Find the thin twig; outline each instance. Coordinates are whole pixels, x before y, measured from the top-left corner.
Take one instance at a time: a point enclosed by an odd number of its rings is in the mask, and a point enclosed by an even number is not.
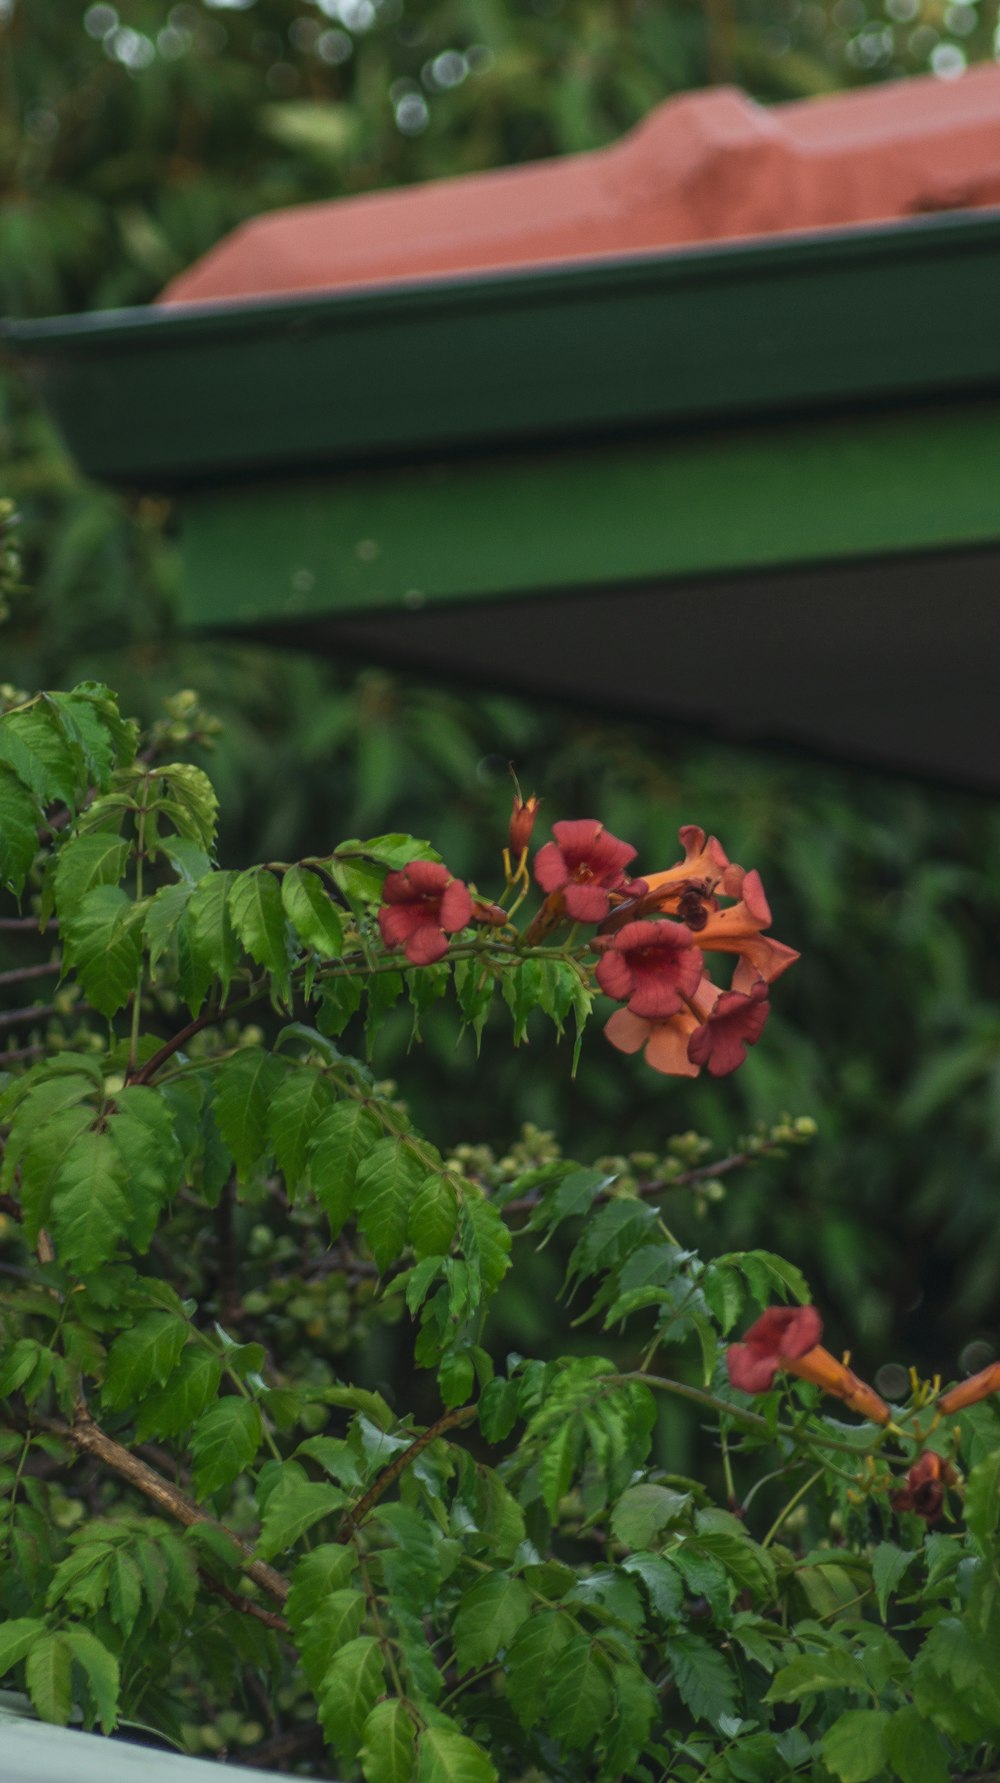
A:
[[[61,971],[62,963],[59,958],[51,961],[43,963],[0,972],[0,987],[56,974]]]
[[[781,1148],[788,1141],[764,1140],[753,1150],[745,1149],[719,1160],[701,1165],[667,1178],[655,1178],[640,1180],[635,1187],[635,1194],[642,1198],[654,1198],[671,1191],[725,1175]],[[512,1214],[531,1213],[539,1203],[540,1197],[538,1191],[505,1203],[500,1210],[504,1218]],[[613,1186],[595,1195],[593,1206],[612,1198]]]
[[[207,1012],[189,1023],[168,1041],[140,1067],[128,1075],[129,1084],[146,1084],[167,1061],[192,1037],[206,1028],[217,1024],[266,994],[266,984],[254,988],[244,997]]]
[[[210,1590],[221,1596],[236,1610],[257,1619],[267,1627],[281,1633],[290,1634],[290,1627],[283,1617],[258,1605],[248,1598],[235,1591],[209,1573],[199,1569],[203,1580]]]
[[[223,1533],[243,1555],[243,1571],[281,1605],[286,1601],[290,1588],[289,1581],[268,1564],[253,1557],[251,1547],[213,1518],[140,1458],[107,1435],[86,1411],[79,1410],[71,1423],[34,1414],[32,1421],[38,1427],[68,1442],[82,1453],[93,1455],[144,1495],[161,1510],[186,1527],[205,1525]]]
[[[0,918],[0,932],[20,932],[33,931],[39,934],[43,933],[40,919],[33,916],[21,918]],[[58,931],[59,926],[58,919],[50,918],[45,926],[46,930]]]
[[[0,1028],[18,1026],[30,1021],[42,1020],[64,1012],[55,1004],[31,1006],[9,1011],[0,1012]],[[73,1013],[77,1013],[75,1007]]]
[[[373,1507],[390,1487],[427,1447],[446,1431],[470,1421],[477,1413],[477,1405],[467,1405],[444,1414],[391,1462],[354,1507],[344,1513],[338,1534],[341,1541],[346,1540],[363,1522]]]

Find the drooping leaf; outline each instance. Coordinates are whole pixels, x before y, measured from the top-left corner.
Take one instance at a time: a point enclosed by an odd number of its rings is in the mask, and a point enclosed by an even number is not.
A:
[[[25,1676],[29,1696],[40,1720],[62,1726],[68,1725],[72,1704],[72,1650],[65,1635],[57,1632],[45,1632],[36,1639],[27,1655]]]
[[[415,1729],[413,1719],[405,1704],[397,1698],[389,1698],[375,1705],[364,1723],[360,1760],[366,1783],[412,1783],[415,1769]]]
[[[229,891],[229,911],[234,931],[247,952],[270,976],[279,1000],[287,1004],[289,997],[289,973],[290,961],[286,920],[279,884],[273,873],[263,868],[253,868],[235,876]]]
[[[317,873],[299,866],[293,866],[284,874],[281,884],[281,898],[285,913],[304,945],[311,948],[324,959],[339,959],[343,952],[343,928],[339,912]]]
[[[511,1234],[498,1209],[470,1184],[462,1197],[459,1213],[459,1243],[471,1269],[477,1273],[484,1292],[489,1293],[499,1286],[510,1266]]]
[[[61,919],[75,915],[87,893],[100,886],[117,886],[125,871],[129,855],[129,845],[114,832],[102,831],[71,837],[62,844],[57,858],[54,881],[56,907]]]
[[[483,1666],[503,1648],[507,1648],[519,1627],[532,1612],[531,1593],[521,1580],[506,1573],[496,1573],[480,1581],[465,1592],[459,1604],[453,1627],[456,1661],[459,1675]]]
[[[507,1693],[522,1727],[531,1728],[539,1721],[547,1695],[553,1665],[574,1636],[574,1622],[564,1612],[553,1609],[540,1609],[522,1622],[510,1641],[506,1657]]]
[[[606,1664],[596,1644],[586,1635],[581,1633],[573,1636],[550,1665],[546,1693],[546,1727],[551,1734],[572,1749],[580,1749],[589,1745],[606,1727],[610,1717],[612,1704],[610,1681]]]
[[[884,1621],[886,1617],[889,1598],[895,1590],[915,1555],[912,1551],[904,1551],[891,1542],[881,1542],[875,1549],[872,1560],[873,1581],[875,1586],[880,1615]]]
[[[136,987],[142,952],[142,927],[146,907],[132,902],[119,886],[103,883],[89,891],[66,913],[60,912],[64,964],[75,968],[88,1000],[104,1015],[109,1017],[125,1006]]]
[[[356,1206],[358,1223],[381,1271],[398,1257],[405,1243],[410,1206],[424,1175],[421,1165],[404,1141],[387,1137],[377,1141],[360,1161],[356,1173]]]
[[[455,1188],[441,1172],[429,1175],[414,1197],[409,1209],[408,1232],[409,1241],[418,1259],[448,1254],[457,1227],[459,1202]]]
[[[105,1734],[111,1733],[117,1723],[119,1691],[119,1671],[118,1662],[113,1653],[89,1630],[78,1627],[69,1627],[65,1633],[72,1657],[81,1667],[85,1674],[97,1717]]]
[[[110,1348],[102,1393],[103,1401],[113,1409],[122,1409],[143,1399],[150,1387],[161,1385],[176,1367],[189,1334],[186,1321],[167,1312],[154,1311],[145,1315],[134,1326],[117,1337]]]
[[[20,781],[9,770],[0,768],[0,882],[11,890],[19,898],[38,847],[37,835],[39,814],[33,799]]]
[[[210,855],[214,847],[217,824],[218,800],[211,782],[203,770],[190,763],[171,763],[157,769],[156,777],[165,787],[167,796],[159,801],[160,809],[167,812],[181,836],[196,843]]]
[[[24,1617],[0,1622],[0,1677],[5,1675],[24,1658],[38,1637],[45,1629],[45,1623],[38,1618]]]
[[[214,871],[198,882],[192,894],[187,916],[188,943],[192,965],[196,976],[208,976],[219,981],[223,998],[228,995],[230,984],[239,959],[239,946],[229,913],[228,900],[230,888],[236,876],[231,871]]]
[[[490,1759],[480,1746],[463,1734],[448,1728],[427,1726],[419,1736],[418,1749],[417,1783],[498,1783],[497,1773]]]
[[[334,1659],[341,1650],[358,1636],[366,1613],[367,1603],[364,1592],[351,1588],[341,1588],[328,1593],[316,1607],[299,1632],[298,1643],[303,1669],[314,1691],[318,1694]]]
[[[822,1746],[824,1763],[842,1783],[867,1783],[882,1771],[887,1758],[887,1732],[890,1718],[888,1712],[876,1709],[853,1709],[845,1712],[834,1722],[823,1737]]]
[[[267,1117],[267,1129],[270,1146],[284,1177],[290,1200],[296,1200],[305,1175],[307,1158],[314,1146],[319,1125],[334,1106],[334,1094],[323,1074],[308,1065],[289,1072],[276,1087],[270,1099]]]
[[[270,1558],[295,1544],[303,1533],[324,1517],[330,1516],[346,1503],[346,1495],[340,1489],[328,1483],[303,1480],[293,1477],[280,1482],[269,1497],[256,1550],[262,1558]]]
[[[358,1564],[358,1557],[352,1545],[328,1543],[315,1548],[299,1560],[293,1575],[291,1591],[286,1602],[285,1613],[291,1627],[297,1635],[301,1634],[309,1619],[331,1595],[348,1584]]]
[[[886,1731],[885,1744],[887,1761],[902,1783],[948,1783],[951,1770],[941,1737],[930,1721],[924,1719],[916,1707],[906,1704],[891,1715]]]
[[[678,1693],[696,1720],[704,1720],[717,1727],[722,1717],[736,1714],[737,1682],[734,1672],[723,1656],[703,1638],[686,1632],[675,1632],[669,1641],[668,1658]]]
[[[136,1428],[138,1441],[145,1441],[152,1437],[170,1437],[183,1435],[215,1399],[221,1378],[221,1361],[211,1351],[196,1344],[190,1344],[181,1353],[176,1366],[159,1387],[145,1392],[137,1411]]]
[[[327,1739],[352,1763],[358,1750],[365,1722],[384,1686],[383,1664],[379,1642],[372,1636],[359,1636],[346,1643],[335,1655],[327,1670],[318,1693],[321,1720]]]
[[[76,1136],[54,1174],[51,1219],[61,1260],[75,1264],[84,1274],[112,1258],[128,1232],[130,1216],[128,1182],[119,1152],[108,1132],[84,1131]]]
[[[261,1417],[257,1404],[231,1395],[219,1400],[205,1411],[195,1424],[191,1439],[191,1449],[194,1462],[194,1476],[198,1497],[204,1498],[232,1482],[253,1460],[262,1439]]]
[[[234,1160],[240,1179],[245,1182],[268,1152],[268,1115],[271,1099],[283,1074],[282,1064],[263,1048],[245,1048],[223,1063],[216,1077],[213,1111],[220,1133]]]
[[[690,1496],[651,1482],[647,1482],[628,1488],[618,1501],[611,1519],[612,1530],[618,1539],[632,1549],[649,1549],[656,1546],[656,1540],[660,1533],[680,1518],[690,1502]]]

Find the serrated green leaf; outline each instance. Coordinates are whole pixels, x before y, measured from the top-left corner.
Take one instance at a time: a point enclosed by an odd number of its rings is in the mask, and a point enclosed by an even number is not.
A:
[[[405,1244],[410,1206],[424,1175],[422,1167],[404,1141],[383,1137],[360,1160],[356,1173],[356,1207],[358,1224],[370,1247],[381,1272],[399,1256]]]
[[[143,932],[149,956],[150,972],[155,980],[160,962],[170,950],[179,923],[186,914],[191,896],[191,885],[182,882],[161,887],[151,899],[145,915]]]
[[[26,1656],[38,1637],[45,1631],[45,1623],[37,1618],[18,1618],[0,1622],[0,1677],[5,1675]]]
[[[268,1109],[283,1075],[283,1065],[263,1048],[245,1048],[221,1065],[216,1077],[213,1111],[221,1135],[234,1160],[239,1178],[245,1182],[268,1152]]]
[[[965,1497],[965,1520],[970,1533],[981,1546],[988,1544],[995,1532],[1000,1518],[1000,1447],[976,1462],[968,1474]]]
[[[68,912],[60,911],[64,966],[75,968],[87,998],[99,1012],[109,1017],[125,1006],[135,991],[142,954],[142,926],[146,906],[134,904],[119,886],[104,884],[89,891]]]
[[[678,1693],[696,1720],[705,1720],[717,1727],[722,1716],[736,1714],[737,1683],[734,1673],[722,1655],[701,1637],[677,1631],[671,1637],[668,1646],[668,1657]]]
[[[510,1642],[506,1656],[507,1694],[521,1725],[528,1730],[540,1720],[547,1693],[552,1666],[573,1637],[575,1625],[569,1615],[554,1609],[540,1609],[522,1622]]]
[[[119,1669],[117,1659],[90,1631],[77,1627],[66,1628],[65,1634],[73,1659],[80,1665],[86,1676],[96,1715],[105,1734],[111,1733],[117,1724],[119,1692]]]
[[[848,1653],[839,1649],[831,1649],[822,1653],[799,1655],[776,1674],[765,1700],[775,1702],[791,1702],[819,1694],[828,1689],[845,1689],[867,1694],[867,1682],[860,1664]]]
[[[891,1715],[886,1732],[885,1747],[888,1764],[902,1783],[947,1783],[952,1772],[939,1734],[931,1723],[923,1718],[917,1708],[908,1705],[898,1709]]]
[[[358,1564],[358,1555],[351,1544],[328,1543],[320,1546],[300,1559],[294,1570],[291,1589],[285,1607],[286,1618],[296,1635],[301,1634],[310,1618],[332,1594],[348,1584]]]
[[[229,892],[236,876],[231,871],[214,871],[196,884],[191,897],[186,924],[191,962],[196,978],[202,974],[219,981],[223,998],[227,995],[239,958],[239,946],[229,913],[228,900]]]
[[[872,1560],[872,1569],[880,1616],[885,1621],[889,1597],[895,1590],[915,1555],[912,1551],[906,1552],[892,1543],[882,1542],[875,1549]]]
[[[339,1649],[328,1668],[318,1694],[321,1720],[327,1739],[352,1763],[358,1750],[365,1722],[384,1686],[383,1664],[378,1640],[369,1636],[358,1636]]]
[[[185,1433],[216,1397],[221,1377],[221,1362],[211,1351],[192,1343],[182,1352],[176,1367],[159,1388],[145,1393],[137,1412],[136,1424],[137,1440],[145,1441],[152,1437],[175,1437]]]
[[[667,1556],[637,1552],[626,1557],[622,1564],[623,1571],[637,1576],[644,1585],[653,1611],[665,1624],[672,1625],[680,1616],[684,1595],[683,1580]]]
[[[486,1440],[491,1443],[503,1441],[512,1429],[517,1417],[519,1397],[519,1386],[517,1380],[506,1380],[498,1377],[490,1381],[483,1390],[478,1403],[478,1416],[481,1429]]]
[[[72,1651],[65,1634],[46,1632],[38,1637],[28,1653],[26,1663],[26,1682],[29,1696],[40,1720],[65,1727],[68,1723],[71,1710]]]
[[[332,1238],[336,1238],[355,1206],[358,1165],[382,1138],[383,1130],[375,1115],[362,1104],[354,1101],[342,1101],[324,1116],[314,1133],[308,1161],[309,1175],[318,1200],[330,1220]]]
[[[298,1643],[303,1669],[315,1693],[319,1693],[336,1654],[358,1636],[366,1613],[367,1601],[363,1592],[352,1588],[342,1588],[330,1592],[315,1609],[298,1633]]]
[[[412,1783],[415,1770],[415,1730],[412,1716],[403,1702],[397,1698],[390,1698],[374,1706],[363,1726],[360,1760],[366,1783]]]
[[[461,1733],[448,1728],[427,1726],[420,1734],[418,1744],[417,1783],[498,1783],[497,1773],[491,1761],[481,1747]]]
[[[140,1570],[130,1555],[120,1549],[111,1556],[108,1578],[108,1601],[112,1618],[126,1637],[132,1632],[142,1604],[143,1582]]]
[[[261,1558],[268,1559],[294,1545],[306,1530],[323,1518],[342,1508],[347,1497],[339,1488],[327,1483],[293,1478],[280,1480],[268,1500],[256,1549]]]
[[[490,1293],[498,1287],[510,1266],[511,1234],[498,1209],[471,1185],[467,1185],[460,1204],[458,1228],[460,1248],[471,1270],[478,1275],[483,1291]]]
[[[71,808],[85,789],[72,749],[56,725],[52,711],[38,703],[25,710],[7,713],[0,720],[0,759],[35,796],[44,807],[59,799]]]
[[[323,959],[339,959],[343,952],[343,928],[339,912],[317,873],[299,866],[293,866],[284,874],[281,885],[281,897],[284,910],[304,945],[311,948]]]
[[[60,1259],[86,1273],[112,1258],[128,1232],[130,1215],[128,1186],[119,1151],[107,1132],[85,1131],[76,1136],[54,1173],[51,1209],[51,1222]]]
[[[31,796],[19,780],[5,767],[0,772],[0,882],[11,890],[15,897],[19,897],[38,848],[37,832],[39,823],[39,812]]]
[[[630,1771],[646,1743],[659,1709],[658,1695],[654,1687],[637,1665],[618,1663],[612,1665],[614,1718],[610,1735],[606,1735],[605,1769],[616,1776]]]
[[[434,1255],[445,1256],[450,1250],[457,1226],[459,1203],[455,1187],[442,1173],[435,1173],[428,1177],[414,1197],[409,1209],[408,1236],[416,1257],[421,1260]]]
[[[158,800],[160,810],[168,809],[171,820],[180,835],[196,843],[210,855],[214,847],[217,824],[218,800],[211,782],[203,770],[190,763],[172,763],[156,769],[156,778],[167,788],[167,798]]]
[[[60,847],[55,868],[54,883],[56,907],[61,920],[76,913],[87,893],[100,886],[117,886],[125,871],[129,856],[129,845],[117,835],[102,831],[68,838]]]
[[[631,1549],[648,1549],[654,1547],[661,1531],[678,1521],[690,1503],[690,1496],[647,1481],[627,1489],[618,1501],[611,1518],[612,1531],[616,1538]]]
[[[279,884],[273,873],[264,868],[253,868],[237,875],[229,890],[229,911],[234,931],[248,954],[268,972],[281,1002],[288,1004],[290,992],[290,958],[286,920]]]
[[[842,1783],[868,1783],[885,1767],[887,1752],[887,1731],[890,1718],[886,1711],[875,1709],[855,1709],[846,1711],[832,1725],[823,1736],[822,1747],[824,1763]]]
[[[197,1496],[202,1499],[229,1484],[253,1461],[262,1438],[261,1416],[256,1404],[238,1397],[226,1397],[216,1402],[197,1420],[190,1440]]]
[[[268,1140],[286,1184],[290,1201],[298,1199],[306,1171],[307,1159],[315,1144],[317,1131],[321,1122],[334,1108],[334,1094],[322,1073],[309,1066],[301,1066],[289,1072],[277,1085],[270,1099],[267,1117]]]
[[[110,1347],[102,1392],[102,1400],[113,1409],[123,1409],[142,1400],[150,1387],[161,1385],[176,1367],[189,1334],[189,1328],[184,1320],[166,1312],[156,1311],[147,1314],[130,1329],[117,1337]]]
[[[461,1598],[453,1624],[455,1655],[459,1675],[483,1666],[509,1645],[516,1631],[531,1613],[532,1601],[530,1592],[520,1580],[506,1573],[497,1573],[476,1583]]]
[[[527,959],[510,969],[504,970],[501,975],[501,988],[503,997],[512,1014],[514,1046],[519,1046],[526,1037],[528,1019],[540,1002],[542,983],[541,963],[533,959]]]
[[[612,1703],[610,1683],[606,1666],[595,1643],[585,1633],[573,1636],[549,1667],[545,1697],[547,1731],[571,1749],[580,1749],[589,1745],[605,1730],[611,1715]]]
[[[472,1028],[475,1035],[478,1054],[485,1025],[488,1018],[496,985],[495,975],[476,958],[456,960],[454,968],[456,995],[464,1021]]]

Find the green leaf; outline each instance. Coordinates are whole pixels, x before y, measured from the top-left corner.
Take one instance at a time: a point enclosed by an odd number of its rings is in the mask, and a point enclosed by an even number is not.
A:
[[[235,875],[228,871],[214,871],[198,883],[191,896],[187,922],[190,955],[193,969],[220,981],[222,996],[226,998],[239,957],[239,949],[228,907],[228,897]]]
[[[130,1330],[124,1332],[111,1344],[102,1392],[102,1401],[113,1409],[125,1409],[143,1398],[151,1386],[160,1386],[176,1367],[190,1331],[185,1321],[167,1312],[155,1311],[147,1314]]]
[[[285,1607],[285,1614],[294,1632],[300,1635],[309,1619],[333,1593],[348,1584],[358,1563],[357,1553],[350,1544],[331,1543],[322,1545],[300,1559],[294,1570],[291,1589]]]
[[[0,1622],[0,1677],[5,1675],[24,1658],[38,1637],[45,1629],[45,1623],[38,1618],[19,1618]]]
[[[830,1689],[846,1689],[867,1694],[867,1681],[859,1662],[846,1652],[838,1649],[831,1649],[825,1652],[799,1655],[777,1673],[764,1700],[772,1702],[790,1702],[816,1695]]]
[[[110,1017],[126,1004],[135,990],[142,953],[142,928],[145,906],[132,903],[120,886],[98,885],[66,913],[60,912],[64,965],[74,967],[88,999],[101,1014]]]
[[[589,1746],[604,1730],[611,1716],[612,1704],[609,1677],[595,1644],[585,1634],[577,1634],[571,1639],[554,1660],[549,1671],[546,1693],[546,1727],[551,1734],[573,1750]]]
[[[505,1573],[496,1573],[472,1586],[461,1598],[454,1621],[453,1630],[456,1663],[459,1675],[478,1668],[495,1658],[501,1648],[507,1648],[517,1630],[531,1613],[532,1601],[529,1590],[520,1580]]]
[[[903,1783],[948,1783],[951,1771],[939,1734],[931,1723],[923,1719],[917,1708],[908,1705],[898,1709],[891,1715],[886,1734],[886,1756],[890,1767]]]
[[[509,1644],[506,1659],[508,1696],[521,1725],[527,1729],[535,1725],[541,1717],[553,1665],[574,1635],[574,1622],[564,1613],[554,1609],[541,1609],[520,1625]]]
[[[221,1377],[221,1361],[209,1350],[197,1344],[191,1344],[181,1353],[177,1366],[158,1389],[146,1392],[137,1410],[136,1425],[137,1440],[141,1442],[153,1437],[171,1437],[183,1435],[216,1397]]]
[[[721,1717],[736,1714],[737,1691],[735,1675],[722,1655],[701,1637],[677,1631],[669,1638],[668,1656],[678,1693],[694,1717],[718,1727]]]
[[[842,1783],[867,1783],[883,1770],[887,1756],[887,1733],[890,1717],[886,1711],[874,1709],[852,1709],[842,1714],[825,1733],[822,1743],[823,1761]]]
[[[76,1136],[54,1175],[51,1220],[61,1261],[77,1265],[84,1274],[112,1258],[128,1231],[130,1211],[128,1185],[120,1154],[108,1132],[86,1131]]]
[[[454,969],[456,993],[464,1021],[472,1027],[476,1038],[477,1055],[481,1044],[482,1035],[490,1010],[496,984],[495,976],[477,958],[456,960]]]
[[[194,1461],[194,1477],[198,1498],[202,1499],[229,1484],[252,1462],[262,1439],[261,1417],[257,1404],[237,1397],[226,1397],[213,1404],[198,1420],[191,1436],[191,1450]]]
[[[358,1224],[370,1247],[381,1272],[399,1256],[405,1244],[410,1205],[425,1173],[405,1141],[385,1137],[379,1140],[362,1159],[356,1172],[356,1200]]]
[[[17,778],[8,769],[0,769],[0,882],[11,890],[15,897],[19,897],[38,848],[37,832],[39,823],[39,814],[34,801]]]
[[[413,1199],[409,1209],[408,1236],[416,1257],[421,1260],[434,1255],[444,1256],[449,1253],[457,1226],[459,1202],[455,1187],[442,1173],[434,1173],[428,1177]]]
[[[613,1729],[606,1746],[606,1769],[616,1776],[623,1771],[630,1771],[646,1743],[660,1707],[657,1691],[637,1665],[617,1663],[612,1666],[615,1713]]]
[[[29,709],[5,714],[0,720],[0,759],[35,796],[43,807],[58,799],[72,807],[76,801],[76,793],[84,790],[73,752],[55,724],[52,711],[35,703]]]
[[[359,1636],[342,1647],[330,1664],[319,1691],[320,1718],[327,1738],[351,1763],[357,1752],[365,1722],[384,1686],[383,1665],[378,1641],[372,1636]]]
[[[418,1753],[417,1783],[498,1783],[497,1773],[490,1759],[480,1746],[462,1734],[448,1728],[426,1727],[419,1736]]]
[[[41,1720],[63,1726],[68,1724],[72,1703],[72,1651],[65,1634],[45,1632],[32,1646],[26,1660],[26,1684],[33,1706]]]
[[[203,770],[190,763],[172,763],[157,769],[155,777],[166,784],[168,801],[158,800],[158,809],[166,810],[180,835],[196,843],[211,855],[214,846],[217,824],[218,800],[211,782]]]
[[[129,845],[117,835],[103,831],[70,838],[62,844],[57,858],[54,881],[56,906],[61,920],[77,912],[86,894],[99,886],[117,886],[125,871],[129,856]]]
[[[323,1074],[310,1066],[302,1066],[289,1072],[277,1086],[270,1100],[267,1119],[268,1140],[284,1177],[290,1200],[296,1201],[305,1175],[308,1155],[315,1143],[316,1132],[323,1119],[334,1108],[334,1094]]]
[[[162,887],[155,893],[148,906],[145,917],[143,931],[149,954],[150,973],[155,979],[159,963],[170,950],[179,921],[186,915],[191,895],[191,886],[185,883],[177,883]]]
[[[290,958],[286,921],[279,884],[273,873],[259,866],[238,874],[229,891],[229,911],[235,932],[248,954],[268,972],[281,1002],[288,1004],[290,992],[289,968]]]
[[[327,1483],[292,1478],[281,1480],[269,1496],[256,1551],[263,1558],[268,1559],[294,1545],[305,1531],[321,1519],[332,1514],[346,1503],[346,1495],[336,1487]]]
[[[478,1416],[480,1427],[486,1440],[491,1443],[503,1441],[510,1433],[517,1418],[519,1395],[518,1381],[495,1377],[483,1390],[478,1403]]]
[[[255,1168],[268,1153],[268,1112],[271,1100],[283,1075],[283,1066],[263,1048],[245,1048],[223,1063],[217,1074],[213,1110],[220,1133],[233,1158],[240,1180],[246,1182]]]
[[[132,1632],[142,1605],[143,1581],[139,1568],[130,1555],[119,1549],[111,1558],[108,1580],[108,1600],[112,1618],[126,1637]]]
[[[623,1571],[636,1575],[643,1583],[652,1608],[661,1621],[671,1626],[679,1619],[683,1603],[684,1591],[681,1575],[665,1556],[634,1552],[621,1563]]]
[[[315,872],[294,865],[284,875],[281,885],[281,898],[285,913],[304,944],[325,959],[339,959],[343,952],[343,931],[340,913]]]
[[[472,1185],[466,1185],[459,1211],[459,1243],[471,1269],[479,1275],[483,1291],[489,1293],[498,1287],[510,1267],[511,1233],[499,1210]]]
[[[80,1665],[85,1674],[98,1719],[105,1734],[111,1733],[117,1723],[119,1690],[119,1668],[115,1656],[87,1629],[71,1627],[64,1631],[73,1659]]]
[[[912,1551],[908,1552],[902,1550],[892,1543],[882,1542],[875,1549],[872,1560],[872,1569],[880,1616],[885,1622],[889,1598],[895,1590],[915,1555]]]
[[[303,1669],[314,1691],[318,1694],[336,1654],[357,1637],[366,1613],[367,1601],[363,1592],[356,1589],[344,1588],[330,1592],[309,1617],[299,1634],[298,1642]]]
[[[332,1238],[336,1238],[355,1206],[358,1166],[382,1138],[383,1130],[375,1115],[361,1103],[345,1100],[334,1107],[322,1120],[314,1133],[308,1163],[309,1175],[318,1200],[330,1220]]]
[[[1000,1513],[1000,1448],[997,1448],[976,1463],[969,1472],[965,1497],[965,1520],[970,1533],[984,1550],[996,1530]]]
[[[416,1760],[414,1723],[411,1715],[403,1702],[394,1697],[376,1704],[366,1719],[362,1733],[360,1760],[366,1783],[412,1783]]]
[[[525,1039],[528,1019],[540,1001],[542,982],[541,964],[536,959],[526,959],[511,969],[504,970],[501,976],[502,995],[512,1014],[514,1030],[514,1045],[518,1046]]]
[[[627,1489],[620,1498],[612,1514],[611,1527],[616,1538],[631,1549],[649,1549],[654,1547],[661,1531],[677,1521],[690,1503],[690,1494],[680,1493],[654,1483],[647,1482]]]

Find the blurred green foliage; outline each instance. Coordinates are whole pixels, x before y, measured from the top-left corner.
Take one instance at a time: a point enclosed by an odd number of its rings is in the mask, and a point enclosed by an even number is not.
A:
[[[144,722],[180,687],[192,686],[224,723],[212,769],[228,824],[221,856],[229,864],[294,855],[319,837],[402,828],[434,836],[452,866],[490,888],[506,824],[508,759],[546,796],[545,818],[597,814],[653,868],[671,864],[680,821],[713,828],[734,858],[761,869],[775,910],[775,932],[804,955],[783,986],[766,1047],[721,1091],[651,1079],[641,1065],[592,1050],[574,1085],[565,1072],[525,1071],[486,1035],[480,1061],[432,1011],[406,1079],[421,1124],[445,1145],[461,1135],[503,1147],[526,1119],[557,1132],[577,1157],[619,1153],[693,1126],[723,1144],[757,1121],[810,1110],[820,1123],[818,1144],[779,1174],[762,1163],[709,1212],[720,1246],[767,1245],[794,1257],[812,1279],[835,1335],[949,1368],[959,1336],[997,1345],[1000,1230],[995,1214],[1000,1138],[1000,984],[991,935],[1000,902],[1000,822],[985,801],[732,748],[616,727],[608,720],[416,685],[399,676],[236,644],[193,644],[176,630],[170,504],[146,498],[131,504],[78,478],[31,391],[12,373],[0,388],[0,454],[19,514],[22,563],[5,640],[3,680],[30,687],[103,677]],[[674,90],[731,79],[765,102],[933,68],[944,75],[992,54],[997,11],[990,1],[889,0],[884,12],[864,0],[645,0],[409,0],[255,0],[249,5],[0,3],[0,274],[7,313],[37,315],[144,301],[243,218],[276,206],[593,147],[612,139]],[[390,1074],[407,1040],[390,1022],[378,1066]]]

